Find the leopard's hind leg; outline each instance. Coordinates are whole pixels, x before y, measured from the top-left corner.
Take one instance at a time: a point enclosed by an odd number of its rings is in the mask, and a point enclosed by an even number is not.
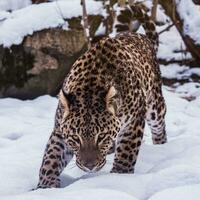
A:
[[[162,95],[162,92],[156,94],[151,102],[148,107],[147,114],[146,119],[147,117],[147,122],[150,127],[152,135],[153,144],[162,144],[167,142],[167,137],[165,127],[165,123],[166,105],[164,99]]]

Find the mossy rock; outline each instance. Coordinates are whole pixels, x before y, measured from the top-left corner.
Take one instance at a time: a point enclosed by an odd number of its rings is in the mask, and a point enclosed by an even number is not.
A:
[[[85,52],[87,47],[86,40],[81,22],[81,17],[74,17],[70,19],[66,19],[69,30],[64,30],[61,28],[53,28],[40,31],[33,33],[33,35],[25,37],[21,45],[14,45],[9,48],[0,47],[0,97],[14,97],[22,99],[31,99],[45,94],[56,95],[58,92],[62,84],[64,79],[75,61],[81,54]],[[100,15],[89,15],[88,19],[90,26],[90,34],[93,39],[95,33],[102,22],[104,18]]]
[[[75,61],[86,49],[86,40],[84,36],[83,30],[64,30],[60,28],[54,28],[36,32],[31,36],[27,36],[21,45],[13,45],[10,49],[6,48],[0,47],[0,97],[14,97],[22,99],[31,99],[45,94],[56,95],[58,92],[62,84],[64,79]]]

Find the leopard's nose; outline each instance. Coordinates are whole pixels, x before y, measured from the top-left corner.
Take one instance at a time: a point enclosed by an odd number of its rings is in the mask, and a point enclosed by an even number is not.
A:
[[[92,170],[93,170],[96,165],[94,162],[88,161],[90,162],[86,162],[84,165],[87,169]]]

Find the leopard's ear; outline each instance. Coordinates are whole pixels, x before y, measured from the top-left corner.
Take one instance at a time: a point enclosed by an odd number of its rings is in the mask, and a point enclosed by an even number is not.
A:
[[[60,93],[59,94],[59,99],[61,103],[64,108],[64,117],[66,117],[69,113],[69,102],[63,90],[61,89]]]
[[[117,102],[116,98],[117,94],[117,91],[114,86],[111,86],[108,91],[107,95],[106,96],[106,107],[108,111],[114,115],[116,114],[117,110]]]

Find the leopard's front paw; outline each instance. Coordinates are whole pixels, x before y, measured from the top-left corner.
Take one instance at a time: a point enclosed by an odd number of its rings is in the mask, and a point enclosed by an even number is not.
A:
[[[60,188],[60,179],[50,180],[46,179],[48,180],[43,180],[39,182],[36,189],[43,188],[41,189],[50,188]]]
[[[122,165],[113,165],[113,167],[110,172],[113,173],[134,173],[134,168],[128,168]]]
[[[167,138],[166,134],[164,135],[159,136],[161,137],[158,136],[154,138],[155,137],[152,138],[153,142],[153,144],[158,145],[167,143]]]

